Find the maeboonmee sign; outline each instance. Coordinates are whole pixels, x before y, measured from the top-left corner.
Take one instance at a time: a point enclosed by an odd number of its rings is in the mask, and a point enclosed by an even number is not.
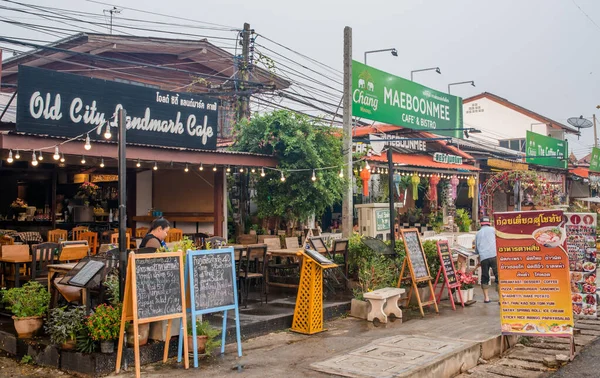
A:
[[[17,131],[35,134],[72,138],[87,132],[99,125],[107,123],[114,129],[113,134],[117,134],[117,114],[120,109],[126,110],[127,142],[147,145],[209,149],[216,149],[218,113],[218,100],[197,94],[172,92],[140,86],[120,83],[36,68],[21,66],[18,74]],[[89,134],[91,139],[101,139],[105,129],[105,125]]]

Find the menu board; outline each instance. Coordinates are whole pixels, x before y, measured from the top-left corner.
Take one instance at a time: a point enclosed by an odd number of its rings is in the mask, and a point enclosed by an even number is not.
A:
[[[192,256],[193,273],[194,283],[194,299],[196,311],[226,306],[230,306],[235,304],[233,279],[234,281],[232,254],[230,251],[218,252],[215,249],[215,253],[195,255]]]
[[[135,290],[137,294],[137,305],[138,319],[144,319],[181,313],[183,310],[181,295],[180,277],[180,258],[175,256],[169,257],[153,257],[152,258],[136,259],[135,264],[136,285]]]
[[[407,257],[408,257],[411,263],[416,280],[417,279],[430,278],[429,270],[426,264],[424,251],[421,243],[419,239],[418,230],[411,231],[407,231],[403,230],[402,233],[404,239],[404,243]]]
[[[568,254],[569,259],[570,281],[572,305],[574,315],[578,317],[597,318],[597,302],[598,298],[596,294],[597,283],[596,266],[597,268],[596,231],[597,214],[593,213],[564,213],[567,220],[565,227],[566,231],[565,248]]]
[[[565,229],[560,227],[563,217],[562,210],[546,210],[544,211],[503,212],[493,214],[496,231],[497,256],[501,313],[501,328],[503,334],[513,334],[539,336],[572,336],[573,328],[573,313],[571,307],[571,297],[569,281],[569,263],[567,253],[562,247],[565,237]]]
[[[451,287],[455,286],[458,283],[454,269],[454,266],[452,260],[452,256],[450,251],[449,246],[447,241],[439,241],[437,244],[439,253],[446,277],[448,284]]]
[[[102,261],[88,260],[77,272],[69,281],[70,286],[71,285],[83,287],[87,285],[99,272],[105,268],[105,263]]]

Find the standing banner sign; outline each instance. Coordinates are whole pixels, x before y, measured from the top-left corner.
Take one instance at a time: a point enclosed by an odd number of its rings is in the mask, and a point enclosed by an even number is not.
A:
[[[566,221],[566,231],[565,248],[569,257],[570,281],[573,313],[575,317],[597,318],[597,297],[596,293],[597,283],[597,276],[596,274],[597,262],[596,235],[597,213],[565,213]]]
[[[198,358],[196,320],[199,315],[223,311],[221,350],[222,355],[225,350],[227,323],[227,312],[233,309],[235,318],[237,348],[239,358],[242,354],[237,290],[234,249],[230,248],[207,250],[187,251],[185,275],[185,289],[188,294],[191,317],[194,363],[194,367],[198,367]],[[185,352],[187,357],[187,344],[180,336],[178,350],[178,363],[182,359],[182,347],[186,348]],[[186,332],[182,324],[181,332]]]
[[[439,304],[444,288],[447,288],[450,301],[454,310],[456,310],[455,303],[452,293],[452,289],[454,289],[458,296],[462,307],[465,305],[462,296],[460,288],[461,285],[456,276],[456,272],[452,258],[452,256],[447,240],[437,241],[437,250],[440,261],[440,268],[435,279],[434,290],[434,294],[441,274],[443,273],[444,282],[441,285],[439,293],[436,294],[436,300]]]
[[[147,254],[137,254],[130,252],[128,262],[119,340],[116,363],[116,374],[120,371],[123,349],[125,326],[128,321],[133,321],[134,339],[134,353],[136,378],[140,378],[139,331],[139,324],[168,320],[163,358],[163,362],[167,361],[171,334],[172,319],[180,318],[183,329],[179,336],[180,344],[187,333],[186,322],[183,270],[183,259],[182,252],[178,252]],[[185,343],[185,354],[184,367],[188,369],[189,363],[187,343]]]
[[[546,210],[542,211],[508,212],[494,213],[494,222],[496,229],[497,254],[501,311],[501,329],[503,335],[571,337],[571,356],[574,354],[573,328],[574,324],[569,279],[569,258],[563,247],[565,232],[563,226],[563,212],[559,210]]]

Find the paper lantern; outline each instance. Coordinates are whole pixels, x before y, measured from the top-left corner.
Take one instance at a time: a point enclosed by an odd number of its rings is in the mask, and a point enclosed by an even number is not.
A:
[[[457,196],[457,187],[459,183],[459,180],[457,176],[455,175],[453,175],[450,180],[451,194],[452,200],[455,201]]]
[[[371,175],[370,170],[365,167],[361,171],[360,175],[363,185],[363,196],[368,196],[369,194],[369,190],[368,185]]]
[[[437,192],[437,186],[440,181],[440,177],[436,174],[434,174],[430,177],[429,182],[429,198],[431,202],[437,202],[438,197]]]
[[[420,178],[415,172],[411,178],[412,188],[413,200],[417,200],[418,198],[418,186],[420,182]]]
[[[475,176],[470,176],[467,181],[468,187],[468,198],[473,198],[474,196],[474,188],[476,181],[474,177]]]

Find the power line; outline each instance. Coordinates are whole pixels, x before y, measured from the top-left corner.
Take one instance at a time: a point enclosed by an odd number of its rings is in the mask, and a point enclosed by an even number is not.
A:
[[[586,18],[594,24],[594,26],[600,30],[600,27],[587,13],[577,4],[575,0],[572,0],[573,4],[584,14]]]

